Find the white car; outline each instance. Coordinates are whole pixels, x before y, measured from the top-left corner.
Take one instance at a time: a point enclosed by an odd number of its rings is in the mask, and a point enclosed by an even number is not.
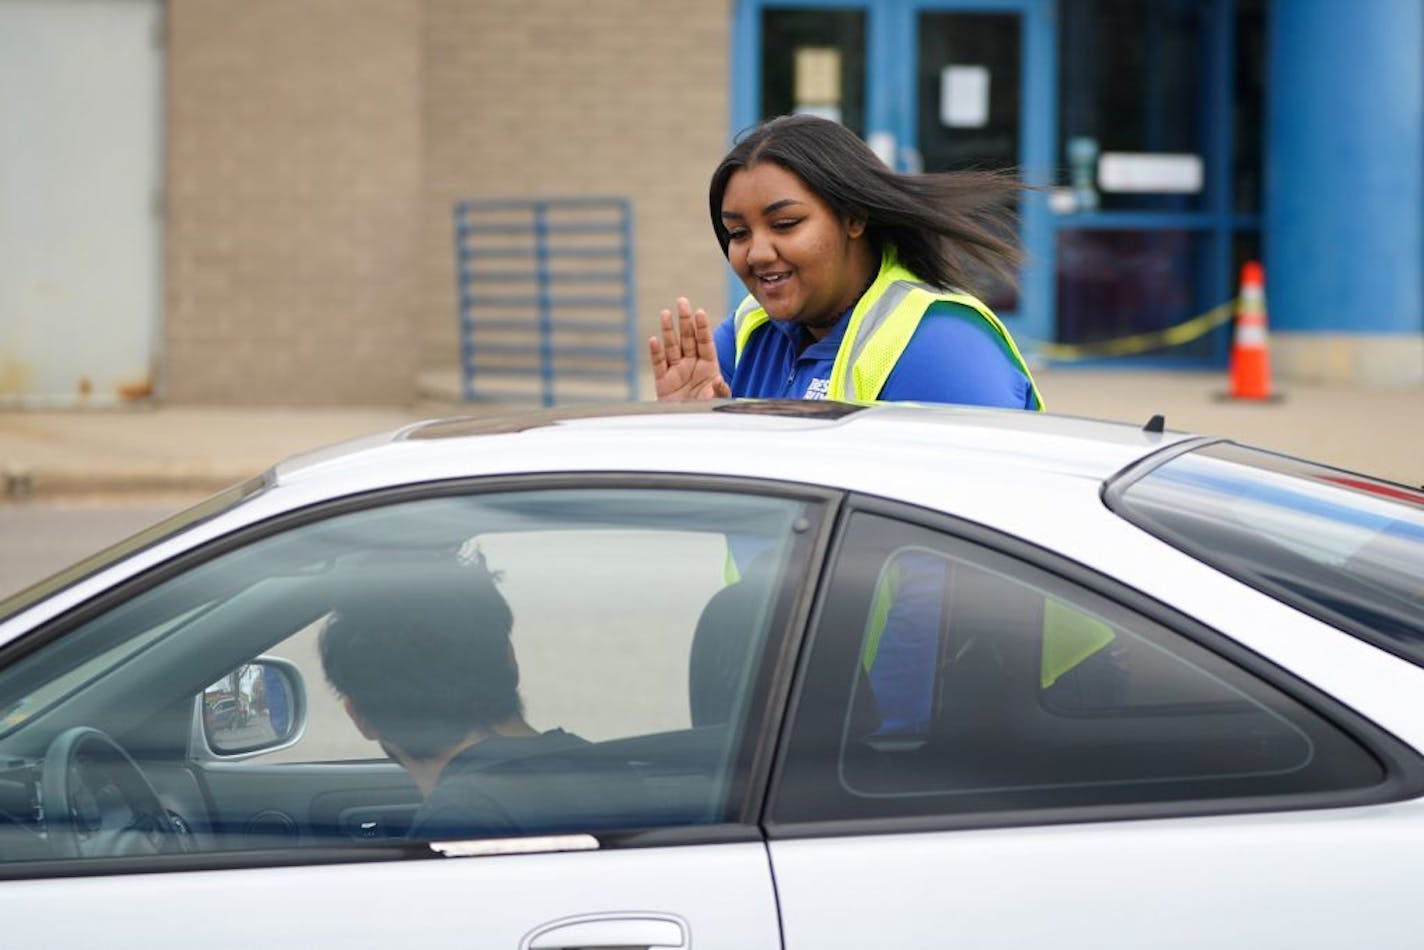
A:
[[[204,947],[302,946],[811,948],[930,947],[1420,947],[1414,903],[1424,864],[1424,494],[1411,488],[1175,431],[1003,410],[736,401],[667,407],[645,404],[424,423],[292,460],[0,604],[0,911],[6,946]],[[397,741],[354,694],[328,685],[325,634],[363,622],[395,644],[378,680],[400,704],[446,694],[399,671],[430,658],[418,627],[478,628],[481,618],[440,605],[474,574],[495,576],[513,628],[490,670],[516,663],[522,718],[554,751],[487,757],[466,786],[491,820],[424,824],[448,773],[420,771],[428,757],[501,747],[437,743],[434,725],[413,719]]]

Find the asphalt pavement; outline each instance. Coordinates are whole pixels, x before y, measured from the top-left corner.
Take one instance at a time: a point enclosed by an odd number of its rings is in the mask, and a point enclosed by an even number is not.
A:
[[[483,403],[424,403],[408,407],[322,408],[254,408],[167,406],[98,410],[0,410],[0,504],[37,498],[211,492],[261,472],[279,459],[313,448],[432,417],[509,411],[510,405]],[[1154,414],[1164,414],[1168,428],[1218,435],[1413,485],[1424,483],[1424,388],[1385,390],[1350,389],[1277,383],[1284,398],[1271,402],[1241,402],[1222,398],[1227,382],[1225,374],[1067,369],[1053,368],[1037,373],[1050,412],[1143,424]]]

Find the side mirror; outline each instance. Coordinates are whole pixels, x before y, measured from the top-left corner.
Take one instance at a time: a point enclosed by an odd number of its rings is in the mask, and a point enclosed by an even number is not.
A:
[[[292,662],[264,655],[242,665],[208,686],[196,699],[195,732],[200,732],[203,741],[199,746],[218,758],[237,758],[268,752],[293,745],[305,731],[307,712],[306,694],[301,673]]]

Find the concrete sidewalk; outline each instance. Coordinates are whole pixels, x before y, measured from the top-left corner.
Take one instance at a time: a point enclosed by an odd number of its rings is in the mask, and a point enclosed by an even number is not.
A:
[[[0,503],[6,499],[122,493],[207,493],[253,475],[286,456],[340,440],[442,415],[509,412],[509,405],[426,403],[406,408],[321,409],[160,407],[103,411],[0,411]],[[1375,391],[1284,385],[1285,399],[1265,405],[1216,399],[1227,383],[1223,374],[1055,369],[1037,374],[1051,412],[1143,423],[1154,413],[1164,413],[1169,428],[1219,435],[1415,485],[1424,484],[1424,389]]]
[[[160,407],[82,411],[0,411],[0,499],[64,495],[131,493],[208,493],[264,471],[276,461],[302,451],[441,414],[396,408],[327,409]]]
[[[1144,423],[1153,413],[1164,413],[1169,428],[1223,437],[1416,486],[1424,484],[1424,388],[1367,390],[1276,382],[1276,390],[1284,396],[1278,403],[1242,402],[1221,398],[1228,386],[1225,373],[1058,370],[1036,373],[1051,412]]]

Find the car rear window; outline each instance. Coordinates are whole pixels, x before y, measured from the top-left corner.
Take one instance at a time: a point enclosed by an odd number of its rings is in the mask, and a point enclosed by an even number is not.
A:
[[[1141,475],[1132,472],[1108,486],[1104,499],[1116,513],[1191,555],[1303,611],[1424,667],[1424,491],[1229,443],[1214,443],[1171,459]]]

